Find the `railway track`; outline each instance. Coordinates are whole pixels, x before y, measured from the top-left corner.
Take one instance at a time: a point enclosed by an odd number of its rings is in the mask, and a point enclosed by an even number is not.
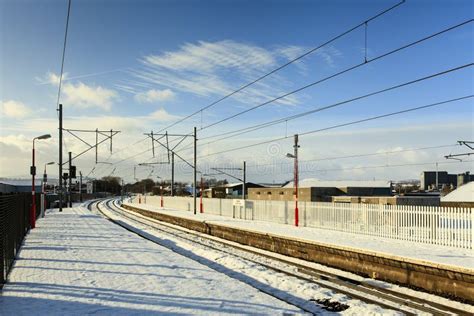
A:
[[[113,219],[103,211],[111,212],[133,222],[153,229],[160,232],[160,234],[168,235],[188,243],[197,244],[201,247],[205,247],[229,255],[235,256],[269,269],[319,286],[364,302],[368,304],[373,304],[409,315],[425,314],[438,315],[472,315],[468,310],[447,305],[441,302],[446,299],[440,298],[438,302],[393,290],[389,288],[380,287],[368,282],[354,279],[318,269],[287,257],[211,236],[184,228],[152,219],[122,208],[117,203],[117,198],[97,201],[91,201],[87,208],[92,209],[94,205],[101,214],[110,220],[134,233],[157,243],[149,238],[144,234],[130,228],[122,222]],[[325,302],[314,302],[324,308],[335,304],[326,300]],[[296,306],[308,312],[313,313],[303,306]]]

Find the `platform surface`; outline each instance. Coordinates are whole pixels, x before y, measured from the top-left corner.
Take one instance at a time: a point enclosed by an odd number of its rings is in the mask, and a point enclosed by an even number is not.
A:
[[[428,244],[416,243],[405,241],[365,235],[354,234],[330,230],[319,229],[308,227],[297,227],[290,225],[259,221],[245,220],[203,213],[193,214],[193,212],[162,208],[152,205],[133,203],[126,203],[133,207],[137,207],[165,214],[203,221],[216,224],[223,225],[286,237],[292,238],[352,249],[366,253],[371,253],[392,258],[396,257],[402,260],[406,259],[415,262],[425,263],[433,266],[444,265],[470,270],[474,273],[474,251],[469,249],[453,248]]]
[[[0,297],[0,315],[84,315],[88,314],[109,315],[119,315],[170,314],[175,315],[194,314],[215,315],[232,314],[262,314],[269,315],[302,313],[297,308],[206,266],[142,238],[81,207],[66,208],[62,213],[53,210],[37,222],[37,227],[27,236],[18,258]]]

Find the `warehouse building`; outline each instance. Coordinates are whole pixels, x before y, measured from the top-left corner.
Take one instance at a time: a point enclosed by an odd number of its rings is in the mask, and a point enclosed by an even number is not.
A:
[[[299,182],[298,195],[300,201],[312,201],[333,202],[333,197],[342,196],[391,196],[392,190],[392,185],[390,181],[324,181],[313,179],[304,179]],[[294,200],[294,182],[289,182],[284,186],[279,188],[269,187],[248,189],[248,198],[251,200],[273,200],[290,201]]]

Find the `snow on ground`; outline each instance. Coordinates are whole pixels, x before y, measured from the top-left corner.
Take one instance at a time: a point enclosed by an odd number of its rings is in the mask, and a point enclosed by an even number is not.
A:
[[[130,219],[114,212],[105,209],[100,210],[111,218],[130,229],[139,233],[179,253],[192,258],[209,266],[216,270],[229,275],[258,289],[296,305],[301,306],[315,314],[326,314],[326,312],[309,300],[317,299],[321,300],[328,299],[332,302],[337,302],[348,306],[349,308],[341,312],[342,315],[399,315],[400,313],[363,302],[312,283],[274,271],[256,263],[239,257],[237,249],[227,249],[219,244],[219,251],[210,248],[215,246],[196,236],[189,236],[193,241],[183,240],[172,235],[166,234],[151,227]],[[401,308],[411,313],[416,313],[413,309],[403,306],[391,305],[395,308]],[[137,219],[146,218],[140,215],[135,215]],[[209,244],[209,246],[203,246],[202,243]]]
[[[97,314],[101,315],[186,314],[298,314],[303,312],[295,307],[273,297],[265,294],[250,286],[213,269],[146,240],[81,207],[73,207],[60,213],[54,210],[38,221],[37,226],[27,237],[13,269],[0,297],[0,315],[74,315]]]
[[[195,215],[191,212],[172,209],[163,209],[151,205],[134,203],[130,205],[166,214],[198,220],[202,220],[207,222],[250,230],[312,241],[325,244],[362,250],[366,253],[375,253],[390,257],[396,257],[412,259],[438,264],[444,264],[463,268],[474,269],[474,251],[469,249],[458,249],[447,247],[428,244],[422,244],[373,236],[359,235],[336,231],[326,230],[308,227],[296,227],[289,225],[259,221],[253,221],[236,219],[209,214],[201,214],[199,213]]]

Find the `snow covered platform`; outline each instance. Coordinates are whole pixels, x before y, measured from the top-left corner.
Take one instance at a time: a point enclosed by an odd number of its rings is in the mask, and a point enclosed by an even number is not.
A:
[[[66,208],[61,214],[56,210],[50,211],[45,218],[39,220],[36,228],[27,237],[12,271],[0,297],[0,315],[75,315],[96,314],[119,315],[170,314],[176,315],[189,314],[285,314],[302,313],[297,308],[263,293],[248,285],[140,237],[122,228],[82,207]]]
[[[366,253],[372,253],[387,257],[399,257],[405,259],[412,259],[420,262],[431,263],[435,265],[449,265],[461,268],[474,269],[474,251],[467,249],[456,249],[448,247],[425,244],[420,244],[398,240],[372,236],[354,234],[337,231],[327,230],[308,227],[297,227],[290,225],[252,220],[254,221],[238,219],[203,213],[199,213],[195,215],[191,212],[172,209],[164,209],[150,205],[133,203],[135,204],[124,203],[133,206],[165,214],[226,226],[230,226],[285,237],[321,243],[331,246],[335,246],[362,251]]]
[[[467,249],[457,249],[427,244],[419,244],[377,237],[345,233],[341,232],[258,221],[252,221],[201,213],[195,215],[191,212],[171,209],[163,209],[151,205],[132,203],[124,203],[125,208],[138,211],[143,215],[185,227],[244,244],[319,263],[379,279],[421,288],[442,294],[451,293],[452,295],[472,299],[474,292],[471,285],[474,281],[474,251]]]

